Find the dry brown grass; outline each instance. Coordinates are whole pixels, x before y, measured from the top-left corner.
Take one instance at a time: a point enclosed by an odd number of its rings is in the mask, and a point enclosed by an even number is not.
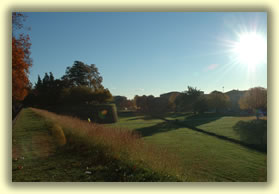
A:
[[[62,146],[66,144],[66,136],[65,138],[64,132],[61,126],[57,124],[55,124],[50,128],[52,136],[53,137],[55,142],[58,146]]]
[[[60,125],[64,129],[65,135],[70,134],[80,140],[83,143],[81,144],[103,146],[108,150],[111,155],[117,159],[127,160],[132,162],[136,165],[146,166],[151,168],[159,172],[163,172],[171,174],[176,176],[181,179],[183,175],[180,174],[182,168],[181,167],[180,160],[173,154],[164,149],[146,143],[141,139],[139,134],[130,131],[125,129],[108,127],[100,124],[91,123],[87,121],[83,121],[77,118],[66,116],[59,115],[43,110],[32,108],[33,111],[49,120],[53,123]]]

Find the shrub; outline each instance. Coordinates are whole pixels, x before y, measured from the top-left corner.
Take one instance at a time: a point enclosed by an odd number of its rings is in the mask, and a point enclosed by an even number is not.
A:
[[[235,132],[240,135],[240,139],[246,143],[253,145],[255,145],[260,148],[264,150],[266,150],[267,146],[267,121],[265,120],[252,120],[250,121],[240,121],[233,127]]]
[[[113,123],[117,122],[118,118],[117,111],[115,104],[105,104],[101,105],[92,105],[87,108],[90,114],[88,114],[88,118],[90,118],[93,122],[102,123]]]

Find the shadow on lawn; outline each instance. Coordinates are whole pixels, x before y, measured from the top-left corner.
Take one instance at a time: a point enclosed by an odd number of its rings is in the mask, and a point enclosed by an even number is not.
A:
[[[174,130],[181,128],[187,128],[219,139],[238,144],[251,149],[266,153],[266,120],[255,121],[247,121],[249,122],[240,121],[234,126],[234,130],[235,130],[240,134],[241,140],[238,140],[221,135],[216,134],[212,132],[206,131],[196,127],[197,126],[217,120],[223,116],[221,115],[194,115],[185,118],[185,120],[170,120],[161,117],[160,119],[164,120],[165,122],[154,125],[153,126],[136,129],[136,132],[140,133],[144,137],[153,135],[159,133],[166,132]]]
[[[168,121],[160,123],[159,123],[155,125],[148,127],[139,128],[135,130],[136,132],[140,133],[142,137],[151,136],[155,134],[160,133],[166,132],[174,130],[181,128],[180,126],[172,124],[171,122],[166,122]]]
[[[223,115],[219,114],[196,114],[198,115],[193,115],[186,117],[185,118],[185,119],[181,121],[182,120],[176,121],[181,125],[189,126],[194,127],[215,121],[223,117]]]
[[[167,132],[170,131],[178,129],[184,127],[190,128],[191,129],[196,126],[199,125],[214,121],[215,120],[219,119],[221,117],[209,117],[205,119],[204,119],[202,115],[197,115],[186,117],[186,119],[184,120],[170,120],[165,118],[165,117],[159,115],[156,115],[152,116],[146,116],[142,118],[137,118],[140,119],[149,120],[156,119],[160,119],[166,122],[159,123],[155,125],[148,127],[147,127],[136,129],[136,132],[140,133],[142,137],[151,136],[157,133]]]
[[[192,127],[210,122],[211,122],[220,118],[221,117],[209,117],[205,119],[204,119],[202,115],[197,115],[186,117],[186,119],[184,120],[170,120],[165,118],[165,117],[158,115],[155,115],[151,116],[145,116],[142,118],[133,118],[136,119],[142,119],[147,120],[160,119],[166,122],[159,123],[155,125],[149,127],[145,127],[137,129],[136,128],[136,132],[140,133],[142,137],[151,136],[157,133],[161,133],[170,131],[175,130],[180,128],[185,127],[192,129]],[[190,115],[188,114],[180,114],[183,115]]]
[[[150,120],[154,120],[157,119],[157,118],[150,115],[137,115],[137,117],[136,118],[132,118],[128,119],[129,121],[136,120],[148,120],[146,121]]]
[[[132,117],[141,116],[142,114],[138,112],[132,111],[118,111],[117,113],[119,117]]]
[[[193,115],[193,113],[189,112],[169,112],[171,113],[167,113],[166,112],[165,117],[169,118],[173,118],[185,116],[185,117],[188,116]]]

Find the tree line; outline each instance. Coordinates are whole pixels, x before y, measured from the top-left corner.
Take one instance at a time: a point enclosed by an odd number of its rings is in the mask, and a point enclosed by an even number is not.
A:
[[[34,87],[29,91],[29,95],[25,98],[24,103],[30,106],[35,106],[42,107],[64,105],[70,105],[93,104],[98,104],[108,102],[112,97],[112,96],[109,90],[104,88],[102,84],[103,79],[98,71],[98,69],[95,64],[88,65],[80,61],[75,61],[72,66],[67,67],[65,74],[61,79],[55,79],[52,72],[45,74],[42,80],[38,74],[38,79]]]
[[[131,110],[135,110],[146,113],[154,114],[158,113],[171,112],[191,112],[200,114],[209,111],[218,113],[222,113],[231,110],[232,104],[230,97],[225,93],[218,91],[214,91],[209,94],[204,94],[204,92],[194,87],[188,86],[187,90],[184,91],[178,94],[174,93],[167,96],[155,97],[153,95],[145,96],[147,95],[140,96],[136,95],[133,100],[129,100],[123,96],[118,96],[114,97],[114,101],[119,110],[124,110],[126,109]],[[240,110],[244,110],[252,112],[259,110],[266,113],[267,107],[267,89],[260,87],[256,87],[250,89],[244,93],[237,102]]]

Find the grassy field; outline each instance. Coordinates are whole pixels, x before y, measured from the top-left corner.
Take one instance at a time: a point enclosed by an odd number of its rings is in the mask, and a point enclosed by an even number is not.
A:
[[[179,114],[173,114],[172,118],[171,116],[166,117],[167,119],[172,120],[177,120],[181,123],[183,124],[183,123],[187,124],[191,126],[197,127],[203,130],[215,133],[219,135],[224,135],[224,136],[238,140],[242,140],[239,133],[234,129],[238,128],[236,127],[239,122],[246,122],[248,123],[253,121],[256,120],[256,116],[225,116],[213,114],[203,115]],[[267,123],[267,119],[268,118],[264,117],[258,122]],[[267,127],[265,126],[261,126],[261,127],[265,128]]]
[[[119,114],[119,122],[113,125],[122,127],[139,132],[142,136],[144,140],[150,143],[166,147],[168,150],[177,154],[183,162],[184,173],[188,181],[266,181],[267,177],[266,154],[255,150],[244,147],[241,145],[224,140],[205,134],[198,132],[186,127],[183,127],[183,123],[222,135],[241,140],[246,141],[235,131],[234,126],[238,123],[254,121],[255,117],[225,117],[214,115],[198,117],[187,114],[169,114],[165,118],[173,121],[177,120],[179,125],[174,122],[170,122],[160,119],[154,119],[140,115],[139,114]]]
[[[206,132],[226,137],[230,139],[239,141],[249,145],[255,146],[261,150],[266,150],[267,128],[267,117],[262,117],[261,119],[257,120],[255,116],[225,116],[214,114],[193,115],[189,114],[179,115],[175,117],[178,114],[173,114],[173,116],[165,117],[168,119],[173,121],[174,119],[181,125],[187,126],[191,128],[195,128],[200,129]]]
[[[214,115],[195,116],[188,114],[168,114],[165,118],[161,119],[134,113],[127,113],[119,114],[119,122],[114,124],[100,125],[93,124],[73,118],[55,115],[50,113],[34,109],[23,109],[13,129],[13,181],[113,181],[237,181],[244,182],[267,181],[267,154],[246,147],[193,130],[185,125],[189,125],[240,140],[246,141],[236,132],[235,127],[239,123],[243,126],[248,123],[254,121],[254,117],[225,117]],[[65,145],[56,139],[60,133],[54,132],[54,123],[62,128],[67,141]],[[142,138],[138,138],[133,132],[140,133]]]
[[[58,116],[44,111],[27,109],[23,109],[19,116],[13,129],[12,137],[13,146],[12,155],[13,159],[12,166],[12,180],[15,182],[35,182],[39,181],[64,182],[75,181],[79,182],[96,181],[107,182],[128,181],[182,181],[178,177],[157,169],[153,169],[151,165],[160,167],[156,160],[156,154],[151,146],[146,146],[138,137],[124,131],[113,130],[108,128],[105,130],[100,126],[69,117]],[[138,149],[140,145],[143,151],[135,151],[134,158],[138,156],[145,159],[139,162],[136,159],[132,160],[131,155],[124,147]],[[76,128],[68,128],[63,122],[75,127]],[[149,160],[153,160],[149,163],[145,163]],[[56,118],[60,122],[55,122]],[[93,132],[94,138],[90,132]]]

